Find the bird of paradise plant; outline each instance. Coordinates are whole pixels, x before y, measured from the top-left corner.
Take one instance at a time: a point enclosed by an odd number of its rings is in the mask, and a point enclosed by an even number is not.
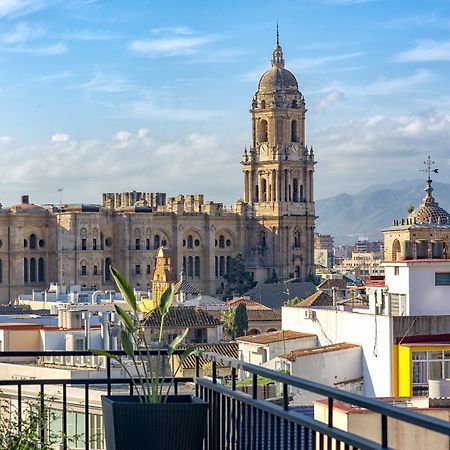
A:
[[[165,318],[173,302],[173,288],[169,287],[162,296],[158,306],[161,317],[157,347],[157,353],[152,359],[151,347],[145,335],[142,323],[138,316],[138,308],[134,291],[122,275],[116,268],[111,266],[110,270],[114,280],[124,299],[130,308],[130,313],[118,305],[114,305],[115,310],[123,326],[120,335],[123,350],[132,361],[136,374],[132,374],[121,356],[99,349],[89,349],[93,354],[111,358],[119,363],[131,379],[141,403],[162,403],[166,402],[177,373],[189,356],[200,353],[198,349],[188,348],[181,354],[179,367],[174,371],[170,384],[165,388],[164,359],[165,355],[162,351],[165,346],[163,335]],[[174,354],[177,348],[187,335],[190,328],[186,328],[183,333],[175,337],[168,346],[166,352],[169,357]]]

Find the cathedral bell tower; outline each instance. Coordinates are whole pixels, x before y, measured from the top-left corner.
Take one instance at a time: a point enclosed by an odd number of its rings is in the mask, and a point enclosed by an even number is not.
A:
[[[250,110],[252,118],[252,143],[249,149],[245,148],[242,161],[244,176],[244,200],[254,218],[266,228],[264,246],[260,243],[259,248],[265,248],[259,256],[264,258],[264,265],[281,277],[292,276],[303,279],[314,271],[313,260],[313,239],[315,214],[313,198],[313,176],[315,161],[312,147],[308,148],[305,142],[305,101],[294,75],[286,69],[277,29],[277,39],[272,58],[272,67],[262,75]],[[268,234],[273,234],[272,239],[268,239]],[[268,244],[272,240],[272,248]]]

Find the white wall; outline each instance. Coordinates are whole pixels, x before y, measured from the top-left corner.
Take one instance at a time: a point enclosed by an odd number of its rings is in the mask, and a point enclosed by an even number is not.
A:
[[[339,383],[345,381],[354,380],[363,376],[362,371],[361,347],[355,347],[351,348],[329,352],[320,353],[302,356],[291,362],[291,374],[298,377],[324,384],[328,386],[335,387],[335,383]],[[322,397],[318,395],[301,389],[298,395],[301,398],[295,398],[296,403],[309,404]]]
[[[407,262],[385,263],[385,268],[386,276],[385,280],[386,284],[389,288],[389,293],[405,294],[407,307],[406,312],[407,315],[443,315],[450,314],[450,286],[435,286],[435,272],[450,272],[450,261],[416,261],[412,260]],[[394,275],[394,268],[399,266],[399,275]]]
[[[392,317],[327,309],[312,309],[316,316],[315,320],[305,318],[305,308],[291,307],[282,307],[282,329],[317,334],[319,345],[325,345],[342,342],[347,342],[360,345],[362,349],[362,376],[364,377],[365,395],[370,396],[392,396],[392,390],[392,324]]]

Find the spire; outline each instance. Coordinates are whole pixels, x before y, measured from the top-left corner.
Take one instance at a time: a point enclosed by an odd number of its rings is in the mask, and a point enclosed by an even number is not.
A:
[[[276,34],[276,44],[273,52],[272,67],[280,68],[284,68],[284,63],[283,52],[281,47],[279,43],[279,30],[278,23],[277,21]]]
[[[422,164],[426,164],[426,168],[422,169],[421,172],[424,172],[428,174],[428,176],[426,182],[426,186],[424,190],[426,194],[422,202],[422,204],[437,204],[433,196],[432,195],[433,190],[432,184],[431,173],[438,173],[438,169],[436,168],[433,169],[432,167],[435,163],[436,162],[432,161],[430,156],[428,156],[426,161]]]

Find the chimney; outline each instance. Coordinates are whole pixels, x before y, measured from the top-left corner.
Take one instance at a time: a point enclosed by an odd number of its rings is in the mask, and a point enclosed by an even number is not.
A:
[[[29,204],[29,195],[22,195],[21,198],[21,203],[24,204]]]

